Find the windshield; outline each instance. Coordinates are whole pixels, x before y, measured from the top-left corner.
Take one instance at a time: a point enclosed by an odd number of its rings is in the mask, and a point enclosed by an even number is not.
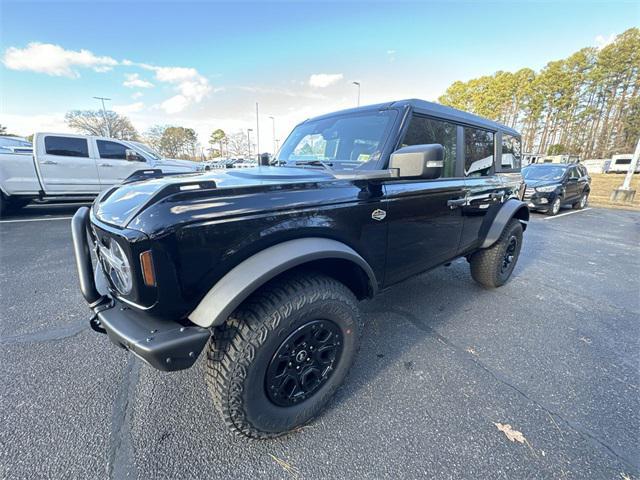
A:
[[[528,180],[560,180],[563,176],[567,168],[563,166],[531,166],[523,169],[522,172],[524,178]]]
[[[144,144],[139,142],[134,141],[130,141],[130,143],[141,150],[150,157],[154,160],[161,160],[162,158],[161,154],[156,151],[147,145]]]
[[[397,114],[396,111],[370,111],[359,113],[333,116],[325,118],[306,122],[296,127],[286,140],[279,152],[276,160],[280,163],[284,162],[288,166],[316,164],[324,164],[334,169],[375,168],[381,156],[384,145]]]

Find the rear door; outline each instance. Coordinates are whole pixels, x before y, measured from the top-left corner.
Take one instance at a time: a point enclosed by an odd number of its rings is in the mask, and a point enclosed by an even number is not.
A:
[[[36,148],[36,159],[44,190],[48,194],[98,194],[101,189],[96,163],[90,154],[88,139],[80,136],[50,135],[45,134],[40,137]]]
[[[98,172],[103,189],[120,183],[137,170],[143,169],[147,166],[145,160],[140,155],[138,160],[127,160],[126,155],[126,150],[131,148],[126,145],[117,141],[96,139],[96,143],[98,155],[97,162]]]
[[[384,181],[384,190],[387,203],[388,241],[387,264],[385,278],[385,285],[396,283],[417,273],[427,270],[456,256],[462,229],[462,217],[460,208],[452,207],[447,202],[461,199],[464,195],[464,179],[456,177],[456,164],[457,128],[455,124],[436,119],[414,115],[399,147],[438,143],[444,146],[445,154],[442,178],[432,180],[418,179],[392,179]]]

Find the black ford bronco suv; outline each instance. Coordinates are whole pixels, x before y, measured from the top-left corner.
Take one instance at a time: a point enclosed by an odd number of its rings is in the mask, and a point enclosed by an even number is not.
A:
[[[405,279],[463,256],[469,260],[472,278],[486,287],[498,287],[509,279],[518,258],[530,211],[521,200],[524,188],[520,172],[520,136],[515,130],[473,115],[425,101],[409,100],[352,109],[311,119],[299,124],[285,141],[272,166],[164,176],[160,171],[142,171],[97,197],[91,209],[81,207],[72,220],[72,234],[81,290],[93,313],[90,326],[157,369],[168,371],[190,368],[206,347],[206,377],[215,405],[230,429],[250,437],[267,438],[287,432],[315,417],[346,376],[355,356],[363,321],[357,302]]]

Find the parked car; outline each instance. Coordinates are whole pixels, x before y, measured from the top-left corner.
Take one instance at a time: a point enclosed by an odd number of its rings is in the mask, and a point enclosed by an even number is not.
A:
[[[628,154],[623,154],[613,155],[610,163],[606,173],[627,173],[629,170],[631,162],[634,154],[630,153]],[[640,173],[640,161],[636,167],[635,173]]]
[[[471,276],[484,287],[499,287],[509,280],[519,256],[529,215],[528,207],[519,198],[524,189],[520,169],[520,134],[507,126],[451,108],[418,100],[406,100],[342,111],[307,120],[296,127],[283,144],[275,161],[285,166],[215,170],[199,174],[168,176],[155,172],[107,190],[96,199],[91,209],[81,207],[72,220],[73,240],[82,293],[93,312],[91,326],[157,369],[168,371],[190,368],[206,345],[206,376],[215,406],[230,429],[253,438],[274,437],[302,425],[317,415],[347,375],[356,353],[363,321],[357,300],[374,296],[378,291],[463,256],[470,262]],[[98,252],[95,269],[89,251]]]
[[[137,170],[153,168],[168,172],[194,172],[203,169],[203,164],[182,160],[166,159],[149,147],[139,142],[119,140],[103,137],[67,134],[45,133],[36,133],[34,137],[35,148],[32,155],[24,155],[32,152],[27,150],[23,151],[0,152],[0,215],[19,208],[36,199],[46,199],[51,197],[72,199],[94,197],[103,190],[121,182]]]
[[[552,216],[558,214],[563,204],[569,204],[575,209],[582,209],[587,205],[590,188],[591,178],[588,174],[587,169],[581,164],[535,164],[523,168],[522,172],[526,185],[524,199],[530,209],[543,211]]]

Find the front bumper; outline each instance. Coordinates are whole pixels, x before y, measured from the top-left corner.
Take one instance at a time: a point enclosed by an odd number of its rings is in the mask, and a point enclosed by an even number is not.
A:
[[[546,210],[550,208],[554,201],[557,196],[557,192],[539,192],[535,191],[530,193],[528,188],[523,200],[531,210]]]
[[[156,319],[123,304],[107,295],[102,295],[96,287],[89,245],[89,208],[83,207],[77,211],[72,220],[72,230],[74,250],[82,293],[94,314],[90,321],[92,328],[96,331],[107,334],[113,343],[130,351],[150,365],[160,370],[167,371],[186,369],[193,365],[204,347],[210,335],[209,330],[198,326],[186,326],[178,322]]]

